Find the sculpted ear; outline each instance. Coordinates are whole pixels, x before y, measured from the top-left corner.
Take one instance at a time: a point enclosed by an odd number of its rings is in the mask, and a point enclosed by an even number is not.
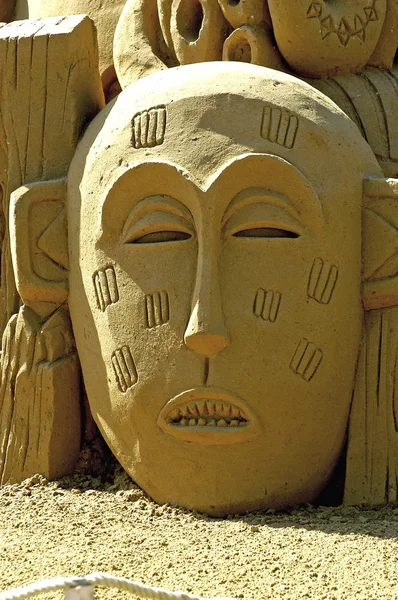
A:
[[[58,180],[33,183],[19,188],[11,194],[10,205],[10,244],[17,289],[25,305],[29,306],[38,302],[48,302],[60,304],[66,301],[68,292],[68,257],[66,211],[65,207],[66,179]]]
[[[365,179],[364,186],[363,219],[363,273],[362,298],[365,311],[398,305],[398,179],[374,179]]]

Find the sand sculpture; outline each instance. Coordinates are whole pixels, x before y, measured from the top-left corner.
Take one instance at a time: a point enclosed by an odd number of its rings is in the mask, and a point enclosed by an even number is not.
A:
[[[398,412],[395,387],[398,343],[397,231],[398,225],[398,79],[394,61],[397,45],[397,5],[388,0],[368,0],[330,7],[327,2],[295,2],[295,25],[280,2],[160,0],[156,3],[127,0],[116,28],[113,60],[123,92],[106,106],[93,24],[87,16],[72,16],[11,23],[0,28],[2,237],[1,306],[3,321],[0,400],[0,483],[19,481],[37,471],[52,478],[72,471],[80,449],[84,389],[95,420],[111,450],[133,479],[158,502],[169,502],[217,515],[314,501],[331,480],[336,466],[345,467],[344,502],[351,504],[398,503]]]
[[[99,69],[106,99],[110,100],[120,92],[120,86],[116,76],[113,61],[113,39],[116,26],[126,0],[13,0],[14,7],[13,20],[46,18],[51,17],[68,16],[80,14],[86,14],[93,20],[96,26],[99,51]]]

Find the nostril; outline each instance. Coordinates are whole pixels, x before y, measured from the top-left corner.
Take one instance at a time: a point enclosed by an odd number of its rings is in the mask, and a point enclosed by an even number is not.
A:
[[[228,335],[215,333],[198,332],[191,334],[186,334],[184,338],[185,344],[188,348],[203,356],[209,357],[214,356],[229,345]]]

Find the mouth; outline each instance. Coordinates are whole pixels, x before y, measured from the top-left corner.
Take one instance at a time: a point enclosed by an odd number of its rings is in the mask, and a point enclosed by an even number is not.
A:
[[[257,434],[260,428],[258,419],[246,402],[237,396],[221,388],[209,387],[198,387],[186,391],[174,397],[164,406],[159,415],[157,424],[167,434],[185,441],[210,445],[229,444],[243,442]]]

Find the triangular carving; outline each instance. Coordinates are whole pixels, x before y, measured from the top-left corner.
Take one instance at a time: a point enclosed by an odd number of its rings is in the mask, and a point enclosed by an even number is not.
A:
[[[373,7],[366,7],[363,9],[366,15],[367,19],[368,22],[377,21],[378,21],[378,17],[376,11]]]
[[[362,19],[359,15],[356,15],[354,19],[354,33],[358,33],[362,31],[364,27],[364,23]]]
[[[329,16],[325,18],[320,22],[321,28],[321,35],[322,39],[325,39],[330,34],[335,32],[335,26],[333,20],[331,16]]]
[[[348,43],[350,38],[350,32],[351,34],[350,28],[346,21],[342,19],[339,24],[337,34],[341,43],[343,46],[347,46]]]
[[[354,21],[354,31],[352,35],[352,37],[357,37],[361,42],[365,41],[365,28],[364,23],[360,16],[356,14]]]
[[[363,212],[363,276],[364,280],[370,279],[379,268],[390,258],[398,252],[398,230],[381,216],[372,210],[365,208]]]
[[[38,247],[51,259],[56,263],[65,269],[68,269],[69,263],[68,257],[67,230],[66,211],[64,208],[51,224],[50,224],[40,237],[38,241]]]
[[[321,16],[322,12],[322,5],[316,2],[312,3],[307,11],[307,18],[311,19],[312,18],[318,18]]]

